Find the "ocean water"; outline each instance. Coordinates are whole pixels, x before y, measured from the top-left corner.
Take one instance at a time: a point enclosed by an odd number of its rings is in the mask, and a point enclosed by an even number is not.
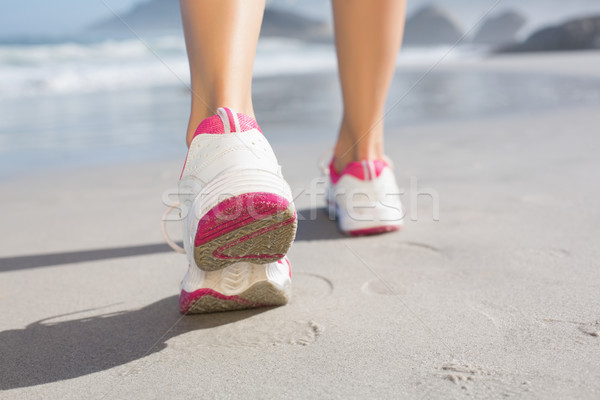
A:
[[[144,43],[138,40],[82,42],[77,40],[33,44],[13,43],[0,45],[0,179],[24,172],[100,164],[144,161],[185,156],[184,134],[189,110],[188,68],[183,39],[174,35],[149,39]],[[389,95],[387,122],[392,126],[409,125],[459,118],[475,118],[491,114],[519,112],[600,102],[600,81],[583,78],[535,74],[502,73],[474,70],[464,74],[460,70],[428,69],[444,57],[443,65],[485,57],[485,53],[469,48],[450,49],[444,47],[431,49],[406,49],[398,58],[398,71]],[[333,142],[342,109],[333,47],[290,40],[265,40],[260,43],[256,58],[254,91],[256,112],[260,123],[274,145],[291,143],[295,140]],[[301,137],[293,132],[309,123],[312,129]]]
[[[189,73],[183,37],[172,35],[145,39],[109,40],[87,42],[76,39],[45,43],[16,43],[0,44],[0,98],[11,97],[36,96],[49,94],[80,93],[189,84]],[[336,67],[335,49],[329,44],[313,44],[291,39],[262,39],[259,45],[255,65],[255,76],[259,77],[279,75],[329,71],[334,71]],[[408,49],[399,55],[398,64],[404,65],[436,59],[448,51],[448,46],[431,49]],[[450,53],[450,59],[464,57],[477,57],[478,53],[461,48]]]

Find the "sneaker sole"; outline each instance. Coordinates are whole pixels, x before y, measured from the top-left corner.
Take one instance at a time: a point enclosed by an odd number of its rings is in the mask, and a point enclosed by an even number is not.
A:
[[[367,236],[381,234],[401,230],[403,226],[399,225],[383,225],[385,226],[380,226],[362,229],[359,229],[347,231],[341,231],[346,234],[352,236]]]
[[[242,261],[258,264],[268,264],[282,259],[288,251],[294,241],[297,225],[296,213],[293,204],[282,197],[272,193],[256,192],[231,197],[221,202],[202,217],[198,223],[194,244],[194,258],[198,267],[206,271],[214,271]]]
[[[268,264],[282,259],[288,251],[295,237],[297,222],[296,212],[292,200],[291,189],[281,175],[268,171],[257,169],[237,169],[227,171],[214,178],[196,197],[191,209],[193,215],[190,221],[191,240],[193,247],[193,258],[197,267],[205,271],[213,271],[225,268],[235,263],[243,261],[259,264]]]
[[[239,263],[219,271],[207,273],[207,287],[201,288],[190,293],[182,290],[180,297],[180,313],[187,314],[208,313],[230,311],[254,308],[285,305],[289,301],[291,289],[291,279],[286,276],[269,276],[268,267],[246,263]],[[288,263],[289,274],[291,275],[291,270]]]

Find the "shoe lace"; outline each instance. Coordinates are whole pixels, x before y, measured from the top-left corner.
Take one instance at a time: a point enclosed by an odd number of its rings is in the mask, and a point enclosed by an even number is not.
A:
[[[180,246],[170,238],[166,228],[166,222],[168,221],[168,217],[172,211],[180,208],[180,203],[176,202],[167,209],[163,214],[161,221],[161,232],[164,239],[167,244],[176,252],[182,254],[186,254],[185,249]]]

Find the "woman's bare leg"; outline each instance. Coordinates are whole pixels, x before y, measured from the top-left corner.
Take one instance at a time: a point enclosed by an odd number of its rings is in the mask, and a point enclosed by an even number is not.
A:
[[[383,114],[388,90],[394,73],[397,54],[401,44],[404,29],[406,0],[332,0],[334,15],[337,52],[344,107],[344,112],[337,143],[335,149],[335,169],[341,171],[346,164],[352,161],[383,158]]]
[[[180,0],[184,30],[191,74],[192,92],[192,108],[187,133],[188,146],[196,128],[203,119],[215,114],[218,107],[225,106],[230,107],[241,113],[254,117],[251,93],[251,87],[254,59],[266,0]]]

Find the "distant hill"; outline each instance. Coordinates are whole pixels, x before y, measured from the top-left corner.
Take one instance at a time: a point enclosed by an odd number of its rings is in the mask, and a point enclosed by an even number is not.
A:
[[[137,5],[129,12],[121,16],[122,20],[116,17],[111,17],[93,24],[86,29],[86,33],[96,35],[113,37],[130,36],[131,32],[123,22],[124,21],[137,33],[147,35],[182,32],[179,2],[175,0],[152,0]],[[266,36],[292,37],[304,40],[324,40],[332,36],[331,26],[325,22],[312,20],[310,18],[272,7],[268,7],[265,11],[261,35]]]
[[[179,3],[177,0],[154,0],[138,4],[129,12],[120,17],[137,32],[142,33],[158,32],[180,30],[181,28],[181,19]],[[93,24],[86,31],[96,34],[118,35],[130,33],[128,29],[118,17],[110,17]]]
[[[403,43],[407,46],[429,46],[453,44],[463,35],[463,30],[456,18],[449,12],[438,6],[426,6],[418,11],[407,19]]]
[[[526,17],[515,11],[506,11],[504,13],[487,18],[481,25],[479,29],[475,34],[472,40],[474,43],[492,45],[506,45],[517,41],[517,34],[522,27],[526,24]]]
[[[600,49],[600,16],[574,19],[559,25],[543,28],[535,32],[523,42],[515,45],[506,47],[501,50],[504,52],[523,52],[546,51],[585,50]]]

